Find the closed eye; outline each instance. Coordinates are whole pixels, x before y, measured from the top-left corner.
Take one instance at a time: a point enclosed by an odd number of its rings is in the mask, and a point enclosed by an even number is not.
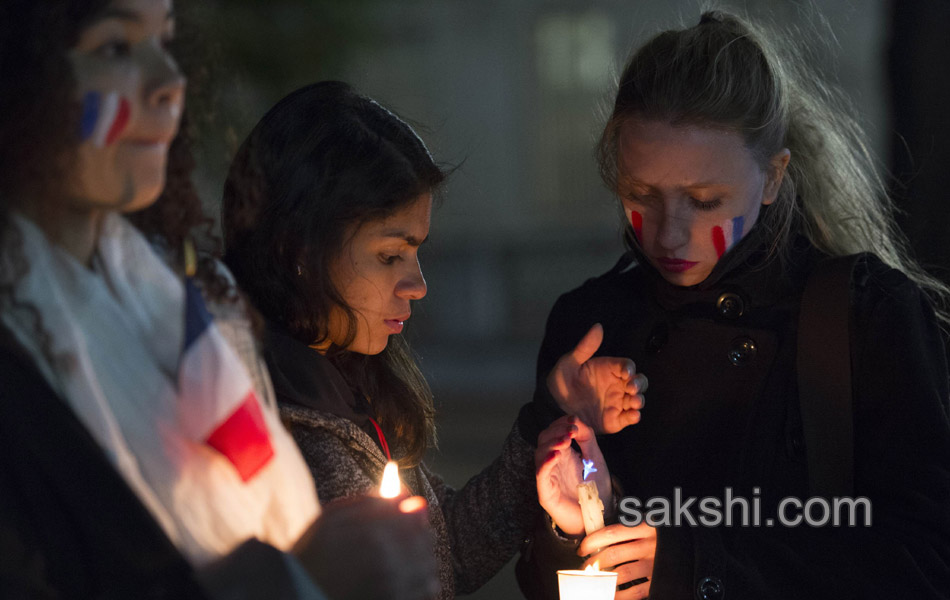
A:
[[[113,39],[103,44],[96,48],[95,52],[101,56],[108,58],[128,57],[131,53],[131,45],[127,40]]]
[[[690,196],[690,200],[696,209],[706,211],[710,211],[716,209],[722,205],[722,200],[718,198],[713,199],[704,201]]]

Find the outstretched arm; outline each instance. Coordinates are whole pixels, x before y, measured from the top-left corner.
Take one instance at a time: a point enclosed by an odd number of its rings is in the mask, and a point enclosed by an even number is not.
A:
[[[603,340],[604,334],[603,327],[598,323],[593,325],[573,349],[559,359],[547,378],[547,387],[561,409],[568,414],[576,414],[586,423],[590,424],[598,434],[615,433],[640,421],[640,411],[646,402],[643,395],[647,387],[647,378],[642,374],[637,374],[634,362],[630,358],[612,357],[594,357]]]

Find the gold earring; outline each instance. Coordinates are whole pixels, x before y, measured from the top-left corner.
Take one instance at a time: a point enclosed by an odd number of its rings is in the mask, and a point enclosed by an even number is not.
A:
[[[191,238],[185,238],[183,245],[183,256],[185,275],[188,277],[194,277],[197,270],[197,258],[195,246]]]

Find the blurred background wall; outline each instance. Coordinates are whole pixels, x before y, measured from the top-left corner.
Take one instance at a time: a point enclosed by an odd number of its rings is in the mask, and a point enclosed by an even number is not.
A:
[[[421,256],[430,294],[416,307],[407,332],[436,393],[440,448],[431,452],[430,463],[450,482],[459,486],[494,458],[521,405],[530,399],[534,385],[534,361],[548,311],[559,294],[610,268],[621,252],[619,221],[613,199],[598,180],[592,149],[610,99],[612,82],[630,49],[662,29],[698,22],[699,2],[681,0],[205,0],[191,6],[187,15],[208,51],[199,70],[208,85],[194,100],[201,144],[199,181],[203,197],[215,215],[229,157],[262,114],[283,95],[304,84],[323,79],[343,79],[418,126],[436,159],[456,168],[433,219],[431,237]],[[946,85],[947,78],[912,66],[930,64],[935,52],[946,54],[947,3],[934,0],[890,4],[884,0],[751,0],[731,5],[811,32],[802,41],[817,50],[816,66],[849,91],[882,165],[898,162],[904,178],[896,187],[925,225],[907,221],[918,240],[927,240],[927,260],[939,263],[947,217],[930,188],[913,196],[928,173],[946,177],[928,120],[942,116],[945,105],[935,91],[915,109],[909,85]],[[497,600],[520,597],[510,566],[473,597]],[[902,81],[904,127],[914,135],[896,138],[888,68],[914,81]],[[903,23],[895,42],[899,52],[891,55],[891,23]],[[916,35],[924,23],[930,27],[930,43]],[[944,7],[935,23],[928,4]]]

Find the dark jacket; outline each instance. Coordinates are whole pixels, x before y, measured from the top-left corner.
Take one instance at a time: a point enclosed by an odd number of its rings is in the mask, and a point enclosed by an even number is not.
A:
[[[147,598],[241,600],[254,598],[323,600],[323,594],[309,581],[293,558],[258,540],[248,540],[224,558],[195,572],[69,407],[48,384],[31,359],[6,328],[0,325],[0,598]],[[270,383],[256,351],[240,306],[208,304],[215,313],[220,331],[239,353],[263,398],[272,398]]]
[[[204,598],[195,581],[192,570],[139,499],[114,468],[72,410],[61,401],[4,327],[0,327],[0,484],[0,598]]]
[[[616,268],[558,299],[551,313],[538,362],[538,385],[534,402],[526,408],[521,421],[541,428],[559,413],[543,382],[559,356],[573,347],[592,324],[602,322],[606,335],[598,355],[631,357],[650,381],[641,423],[599,440],[612,474],[619,480],[623,494],[645,502],[652,497],[714,497],[724,501],[727,492],[760,502],[762,527],[660,526],[650,597],[655,599],[706,598],[949,598],[950,594],[950,399],[944,344],[931,307],[916,285],[872,256],[858,263],[853,281],[851,337],[854,415],[855,495],[867,497],[872,503],[872,527],[800,527],[767,526],[783,497],[810,497],[795,367],[799,303],[807,275],[821,256],[799,239],[787,261],[767,257],[765,241],[755,229],[699,285],[684,289],[668,284],[648,263]],[[533,543],[551,546],[539,532]],[[733,302],[721,302],[726,294],[734,294]]]
[[[515,427],[505,441],[500,456],[460,489],[453,489],[423,465],[400,471],[401,482],[414,494],[425,497],[429,506],[429,522],[435,534],[435,552],[440,568],[441,599],[473,591],[485,583],[515,555],[539,511],[534,474],[534,450]],[[386,460],[374,428],[369,420],[371,409],[367,402],[352,392],[341,374],[328,359],[306,345],[270,326],[265,341],[265,355],[283,417],[300,448],[313,474],[322,503],[377,491]],[[390,438],[392,456],[396,461],[401,455],[401,450]]]

